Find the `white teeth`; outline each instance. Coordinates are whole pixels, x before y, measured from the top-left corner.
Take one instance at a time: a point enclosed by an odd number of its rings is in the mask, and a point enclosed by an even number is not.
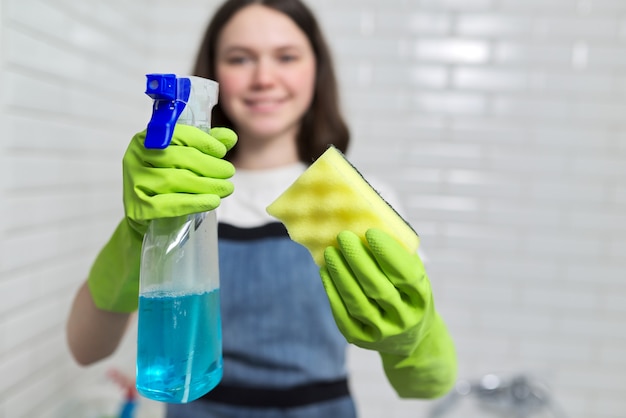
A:
[[[280,101],[270,100],[267,101],[265,100],[261,101],[252,101],[248,102],[248,106],[252,108],[263,109],[273,109],[277,106],[279,106]]]

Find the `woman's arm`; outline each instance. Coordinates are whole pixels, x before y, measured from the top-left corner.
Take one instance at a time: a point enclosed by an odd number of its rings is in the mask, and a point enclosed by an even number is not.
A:
[[[127,328],[131,314],[105,311],[96,307],[86,282],[78,289],[67,321],[66,334],[69,347],[74,359],[81,365],[88,365],[110,356],[117,348]]]

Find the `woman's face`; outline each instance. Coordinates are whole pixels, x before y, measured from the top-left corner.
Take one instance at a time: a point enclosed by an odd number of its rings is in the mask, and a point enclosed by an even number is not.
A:
[[[240,137],[261,140],[269,140],[287,135],[295,139],[300,123],[301,118],[308,108],[312,100],[315,82],[315,57],[311,46],[304,32],[287,15],[261,5],[249,5],[237,12],[224,27],[218,39],[216,50],[216,78],[219,83],[220,97],[220,104],[227,115],[233,122]]]

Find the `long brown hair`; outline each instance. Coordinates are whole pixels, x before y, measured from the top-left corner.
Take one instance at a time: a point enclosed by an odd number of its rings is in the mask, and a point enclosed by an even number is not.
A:
[[[302,118],[297,140],[298,157],[303,163],[310,164],[316,159],[332,144],[345,153],[349,143],[349,131],[340,111],[338,88],[330,51],[313,13],[299,0],[226,0],[215,13],[208,26],[198,52],[194,68],[194,75],[216,80],[216,53],[217,41],[223,28],[238,11],[251,4],[258,4],[271,8],[288,16],[306,35],[311,45],[316,58],[316,75],[314,93],[311,105]],[[232,122],[224,112],[219,103],[213,109],[212,125],[235,128]],[[237,149],[236,145],[226,158],[231,160]]]

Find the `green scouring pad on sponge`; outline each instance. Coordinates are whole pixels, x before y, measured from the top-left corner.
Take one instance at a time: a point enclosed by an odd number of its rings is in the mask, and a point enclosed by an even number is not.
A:
[[[365,232],[371,228],[381,229],[395,238],[410,252],[415,252],[419,244],[419,237],[411,227],[370,185],[337,148],[332,146],[298,177],[292,185],[267,207],[267,212],[282,222],[285,226],[292,240],[301,244],[307,248],[318,266],[324,266],[324,249],[329,246],[337,246],[336,234],[344,230],[349,230],[356,234],[365,242]]]

